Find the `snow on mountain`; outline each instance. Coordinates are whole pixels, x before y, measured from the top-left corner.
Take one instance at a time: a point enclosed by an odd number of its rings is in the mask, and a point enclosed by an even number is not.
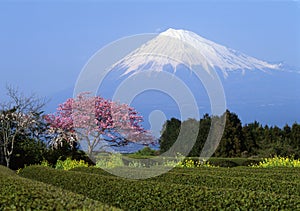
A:
[[[226,77],[220,77],[226,98],[226,104],[229,109],[238,113],[245,123],[257,120],[262,123],[269,124],[283,125],[286,123],[292,123],[299,120],[300,92],[299,81],[300,79],[299,68],[292,68],[284,63],[273,64],[260,60],[206,39],[190,31],[182,30],[168,29],[142,45],[117,62],[112,68],[121,71],[111,71],[111,79],[102,87],[109,86],[109,92],[113,92],[113,84],[129,76],[142,71],[171,71],[187,85],[194,95],[198,104],[200,113],[211,113],[210,101],[202,81],[198,81],[196,77],[188,71],[184,71],[190,68],[194,72],[207,71],[210,75],[214,68],[218,76],[222,75]],[[165,112],[167,118],[175,117],[179,117],[177,107],[170,99],[151,92],[146,92],[136,98],[133,106],[143,113],[146,117],[154,110],[158,108]],[[148,75],[155,78],[158,74]],[[203,68],[192,68],[199,65]],[[114,96],[108,93],[107,97]],[[176,86],[171,83],[170,86]]]
[[[116,64],[113,66],[126,69],[125,75],[126,74],[145,69],[150,69],[156,71],[161,71],[165,65],[172,65],[175,71],[178,64],[183,64],[190,68],[191,68],[195,65],[201,65],[205,70],[209,72],[209,67],[221,69],[226,77],[229,71],[238,70],[250,70],[257,69],[261,70],[272,69],[280,69],[280,64],[272,64],[255,58],[234,50],[213,42],[202,37],[193,32],[185,30],[177,30],[170,28],[157,36],[132,52]]]
[[[114,94],[121,83],[127,79],[129,75],[133,74],[139,71],[147,70],[162,71],[165,65],[172,65],[174,73],[177,76],[188,86],[193,93],[198,103],[200,114],[209,113],[211,112],[210,102],[205,89],[201,81],[182,66],[193,67],[193,65],[202,65],[203,69],[209,72],[211,67],[222,71],[217,71],[225,76],[228,74],[227,78],[220,77],[223,85],[226,97],[226,104],[230,110],[237,113],[244,123],[248,123],[256,120],[264,124],[283,126],[287,123],[291,124],[296,121],[299,122],[300,118],[300,114],[299,110],[300,104],[300,88],[299,83],[300,79],[299,68],[291,67],[285,63],[273,64],[254,58],[203,38],[193,32],[182,30],[168,29],[142,45],[134,45],[139,47],[134,50],[114,65],[106,76],[99,88],[99,94],[104,97],[109,99],[113,99]],[[157,110],[163,111],[167,119],[181,117],[177,104],[171,97],[155,90],[150,90],[141,94],[137,95],[131,105],[137,109],[144,116],[145,120],[144,124],[145,128],[150,129],[150,122],[148,118],[152,111]],[[72,95],[73,88],[63,92],[57,93],[52,97],[53,101],[48,110],[55,111],[56,106]],[[282,70],[280,71],[272,71],[272,74],[267,74],[263,70]],[[253,71],[245,71],[244,75],[235,70],[255,70]],[[135,84],[143,84],[144,81],[135,80]],[[95,72],[103,70],[95,65]],[[171,87],[180,91],[176,85],[170,84]],[[153,74],[153,78],[155,79],[157,74]],[[132,93],[130,89],[127,93]],[[258,69],[263,71],[254,71]]]

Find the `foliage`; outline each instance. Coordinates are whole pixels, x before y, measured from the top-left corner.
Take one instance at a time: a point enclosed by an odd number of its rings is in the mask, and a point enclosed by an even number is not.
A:
[[[75,142],[74,142],[72,147],[67,143],[65,141],[61,143],[62,144],[56,147],[58,148],[51,148],[53,147],[48,148],[44,154],[44,158],[51,166],[55,167],[55,165],[59,159],[62,160],[64,160],[68,158],[69,157],[73,160],[83,160],[89,164],[90,165],[94,165],[94,162],[88,157],[84,151],[80,150],[78,144]]]
[[[99,156],[96,162],[96,167],[101,168],[113,168],[117,167],[124,166],[123,160],[122,159],[122,155],[118,153],[114,153],[107,157]]]
[[[143,149],[139,150],[138,151],[134,153],[134,157],[135,155],[138,156],[153,156],[157,155],[157,151],[152,149],[148,146],[144,147]]]
[[[0,166],[0,210],[68,210],[118,210],[110,206],[105,205],[97,201],[90,199],[84,195],[78,194],[50,185],[32,180],[20,177],[12,171],[7,168]]]
[[[158,208],[166,210],[180,210],[185,209],[208,210],[216,210],[225,209],[234,210],[238,209],[247,210],[280,210],[284,209],[291,210],[296,210],[300,208],[300,194],[299,171],[293,169],[285,171],[279,169],[263,171],[265,169],[241,168],[228,169],[226,168],[177,168],[168,173],[149,179],[136,181],[119,178],[109,174],[101,169],[91,168],[86,168],[74,169],[74,171],[60,171],[39,166],[30,166],[21,172],[22,176],[58,186],[64,189],[79,193],[99,201],[105,203],[124,209],[143,210],[153,210]],[[132,169],[128,173],[132,173]]]
[[[211,157],[209,160],[210,164],[215,165],[213,166],[226,167],[232,167],[243,166],[247,166],[259,163],[262,159],[258,158],[254,159],[255,158],[227,158]]]
[[[176,167],[178,163],[181,164],[186,162],[190,163],[186,166],[199,167],[205,166],[210,167],[230,167],[247,166],[257,164],[263,159],[256,158],[258,159],[240,158],[224,158],[214,157],[208,158],[210,159],[206,161],[204,160],[199,160],[199,157],[187,157],[181,162],[180,160],[172,162],[173,165],[168,165],[171,166]]]
[[[237,167],[239,165],[235,162],[230,160],[224,159],[220,159],[222,160],[217,160],[211,161],[211,164],[215,166],[221,167],[225,167],[229,168],[233,167]]]
[[[226,113],[226,122],[224,132],[222,138],[218,147],[215,152],[215,156],[220,157],[240,157],[242,152],[246,150],[243,140],[242,128],[242,124],[240,120],[236,114],[231,112],[227,110]]]
[[[212,165],[209,161],[205,161],[195,160],[197,161],[190,159],[185,159],[185,160],[178,163],[177,167],[190,168],[203,167],[207,167],[214,168],[218,166]]]
[[[253,167],[260,168],[264,168],[281,167],[300,167],[300,159],[295,159],[287,157],[280,157],[276,156],[272,158],[266,158],[258,164],[257,165],[253,165]]]
[[[0,110],[0,164],[4,164],[4,159],[8,168],[10,165],[11,159],[14,154],[16,142],[24,140],[20,138],[18,139],[19,136],[26,136],[26,138],[38,139],[39,133],[42,129],[44,125],[41,116],[42,112],[41,109],[46,103],[34,95],[28,97],[18,91],[18,90],[11,87],[7,87],[7,94],[10,100],[6,102],[2,102]]]
[[[71,158],[67,158],[67,159],[63,161],[59,159],[58,161],[57,159],[57,162],[55,166],[56,169],[69,170],[73,168],[80,167],[88,167],[88,163],[84,162],[86,161],[81,160],[77,161],[78,160],[72,160]]]
[[[29,165],[41,163],[41,162],[44,158],[45,154],[47,150],[46,144],[43,142],[23,135],[22,136],[18,136],[16,137],[16,141],[14,149],[14,153],[12,155],[10,164],[10,168],[15,170],[20,168],[24,168],[25,165]]]
[[[224,188],[231,188],[235,185],[239,186],[243,182],[245,187],[250,187],[254,185],[253,181],[258,179],[257,185],[262,185],[258,183],[268,184],[278,180],[282,181],[282,184],[279,185],[283,187],[285,182],[292,182],[296,186],[290,190],[286,190],[282,193],[291,193],[296,189],[297,194],[300,191],[299,186],[300,176],[298,168],[253,168],[242,166],[244,167],[228,168],[207,168],[203,167],[197,168],[173,168],[168,172],[159,176],[148,179],[146,180],[165,182],[171,182],[177,183],[175,178],[178,178],[178,184],[193,184],[201,186],[205,186],[205,183],[209,184],[209,181],[213,182],[215,180],[213,187],[218,187],[222,185],[223,181],[228,182],[231,180],[236,179],[233,184],[231,182],[227,184],[223,183]],[[70,170],[73,171],[77,171],[86,173],[97,174],[104,176],[111,176],[118,177],[100,168],[92,167],[84,168],[86,167],[80,167]],[[128,169],[128,174],[134,174],[139,170],[132,169]],[[152,169],[148,168],[150,169],[145,169],[145,171],[152,171]],[[275,183],[274,186],[274,190],[277,188]],[[263,186],[260,188],[264,188]],[[277,190],[278,192],[281,190]]]
[[[130,161],[128,164],[129,167],[138,168],[143,168],[147,167],[146,164],[140,161]]]
[[[241,121],[238,116],[238,115],[227,110],[226,113],[226,122],[223,135],[218,147],[215,152],[214,157],[224,157],[228,158],[239,157],[272,157],[276,155],[285,157],[293,154],[296,158],[300,158],[300,125],[295,122],[292,126],[286,125],[282,128],[275,126],[262,126],[259,122],[255,121],[246,125],[242,125]],[[166,152],[175,142],[178,137],[182,125],[191,120],[181,121],[175,118],[166,121],[160,139],[160,149],[161,153]],[[199,127],[198,137],[195,144],[188,156],[193,157],[199,157],[202,151],[203,147],[208,135],[213,117],[206,114],[198,121]],[[185,138],[189,140],[188,133]]]
[[[167,120],[163,126],[163,130],[162,128],[163,133],[162,133],[159,141],[160,145],[160,151],[161,153],[165,152],[170,149],[170,148],[175,142],[179,134],[181,125],[181,121],[175,118],[171,118],[170,120]]]
[[[240,158],[222,158],[212,157],[207,161],[203,160],[199,160],[199,157],[185,157],[178,153],[174,158],[162,157],[161,161],[157,162],[149,160],[148,158],[155,158],[152,156],[136,156],[136,154],[131,154],[135,156],[128,156],[129,159],[122,159],[121,154],[115,154],[98,156],[97,162],[96,166],[102,168],[110,168],[127,166],[132,167],[138,168],[165,167],[181,167],[185,168],[208,167],[228,167],[247,166],[257,164],[263,159],[256,158],[258,159]],[[130,158],[140,159],[138,160],[130,160]]]
[[[12,170],[2,165],[0,165],[0,177],[5,176],[11,176],[15,175],[15,172]]]
[[[169,160],[171,159],[165,160],[162,164],[162,166],[168,167],[172,167],[189,168],[207,167],[216,167],[218,166],[211,165],[209,161],[201,160],[198,159],[200,158],[194,158],[196,159],[190,158],[186,158],[179,153],[177,153],[177,155],[174,160]]]
[[[72,144],[77,141],[87,141],[87,151],[90,157],[95,149],[111,146],[118,146],[127,144],[130,142],[137,142],[147,144],[151,143],[153,140],[152,136],[140,125],[143,119],[134,108],[130,107],[126,104],[122,104],[110,101],[98,96],[93,97],[86,93],[81,93],[74,99],[72,98],[59,105],[55,114],[50,114],[45,117],[46,121],[50,124],[49,132],[53,135],[53,139],[52,139],[54,146],[60,145],[62,141]]]
[[[205,142],[206,142],[209,132],[211,125],[211,117],[207,114],[205,114],[201,120],[200,118],[199,125],[199,129],[197,138],[196,142],[193,147],[191,151],[188,156],[191,157],[199,157],[201,153],[200,151],[203,147]]]
[[[43,166],[47,167],[51,167],[51,165],[47,160],[43,160],[40,165]]]

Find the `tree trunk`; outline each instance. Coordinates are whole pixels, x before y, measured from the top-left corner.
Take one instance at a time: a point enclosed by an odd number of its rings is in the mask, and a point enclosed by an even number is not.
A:
[[[11,155],[8,150],[6,146],[4,145],[3,149],[5,161],[6,161],[6,165],[9,169],[10,159],[10,155]]]
[[[0,148],[0,165],[4,165],[4,151],[2,145]]]
[[[10,166],[10,156],[9,156],[5,158],[6,162],[6,167],[9,168]]]

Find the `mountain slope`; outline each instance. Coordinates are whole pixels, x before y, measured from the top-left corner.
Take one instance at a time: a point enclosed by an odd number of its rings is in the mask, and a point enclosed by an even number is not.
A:
[[[255,58],[208,40],[190,31],[182,30],[169,29],[161,33],[132,52],[118,62],[113,66],[110,81],[102,86],[105,88],[101,90],[105,97],[111,98],[118,85],[130,75],[138,73],[141,71],[157,72],[162,71],[174,72],[174,75],[181,79],[191,90],[197,101],[200,114],[207,112],[211,113],[210,101],[205,88],[202,83],[188,70],[200,64],[209,74],[214,68],[220,77],[225,92],[227,108],[235,112],[237,112],[245,123],[257,120],[265,124],[276,124],[280,126],[300,120],[300,114],[297,108],[300,106],[300,85],[299,87],[300,74],[283,64],[272,64]],[[146,120],[146,125],[148,115],[154,110],[159,109],[163,111],[167,118],[175,117],[180,118],[177,105],[167,96],[149,91],[141,94],[136,97],[132,105],[142,112]],[[157,74],[149,74],[149,77],[153,77],[154,81]],[[170,84],[175,89],[179,89],[176,85]]]
[[[149,69],[157,71],[162,71],[165,65],[171,65],[175,70],[178,65],[183,64],[190,68],[191,68],[195,65],[201,65],[207,71],[209,71],[209,67],[218,68],[227,76],[228,71],[241,70],[249,69],[250,70],[257,69],[261,70],[272,69],[280,69],[280,64],[271,64],[260,60],[208,40],[190,31],[182,30],[169,29],[160,34],[137,49],[118,62],[114,67],[118,67],[126,70],[125,74],[126,74],[145,69]]]
[[[300,75],[295,66],[292,70],[287,64],[272,64],[252,57],[205,39],[190,31],[169,29],[141,45],[115,64],[108,72],[98,89],[98,94],[112,100],[120,84],[127,80],[132,75],[141,71],[147,71],[146,75],[153,80],[154,87],[159,74],[153,72],[165,71],[173,73],[185,83],[195,97],[198,107],[200,115],[207,113],[211,113],[211,106],[209,97],[202,81],[197,78],[188,68],[200,65],[209,73],[216,69],[223,86],[226,98],[226,104],[229,110],[237,113],[244,123],[248,123],[256,120],[264,124],[283,126],[286,123],[292,124],[294,122],[300,122],[300,88],[299,83],[300,79]],[[145,120],[144,125],[147,129],[151,128],[151,118],[149,117],[153,111],[160,110],[165,114],[165,119],[169,119],[173,117],[181,118],[179,107],[169,94],[155,90],[142,91],[138,94],[132,94],[134,90],[127,87],[124,94],[135,95],[131,105],[137,109],[143,116]],[[58,101],[52,105],[64,102],[56,99],[65,99],[71,95],[72,89],[65,93],[58,93],[62,96],[54,96],[53,99]],[[132,76],[133,80],[129,80],[133,87],[141,88],[141,84],[145,84],[146,78],[140,81],[136,80]],[[180,94],[182,94],[182,90],[172,82],[162,81]],[[96,74],[100,74],[104,70],[95,65]],[[188,108],[189,104],[183,105]],[[156,133],[160,133],[159,128]],[[243,70],[245,74],[241,74]]]

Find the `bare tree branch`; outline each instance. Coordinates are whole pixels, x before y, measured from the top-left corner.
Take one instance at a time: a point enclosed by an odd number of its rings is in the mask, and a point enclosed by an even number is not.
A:
[[[6,163],[7,167],[9,167],[11,155],[13,154],[16,138],[18,135],[25,134],[32,130],[36,127],[39,122],[40,114],[42,113],[41,109],[43,108],[46,103],[45,99],[40,98],[33,94],[29,96],[26,96],[15,88],[11,86],[6,86],[8,98],[9,96],[9,101],[1,103],[0,114],[0,148],[1,156],[3,153]],[[3,156],[0,160],[3,161]]]

